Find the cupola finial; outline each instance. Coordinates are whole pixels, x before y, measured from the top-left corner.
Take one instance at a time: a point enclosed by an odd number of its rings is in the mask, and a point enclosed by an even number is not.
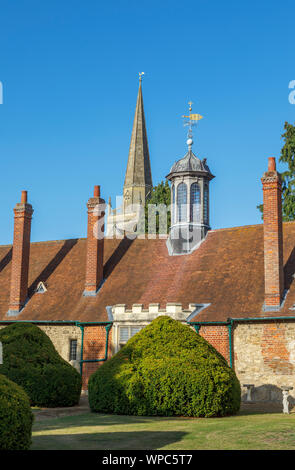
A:
[[[187,143],[190,152],[193,142],[193,138],[192,127],[197,125],[197,121],[198,121],[204,117],[199,114],[192,114],[192,107],[193,103],[194,102],[190,101],[188,102],[189,108],[189,115],[184,115],[181,117],[185,118],[184,126],[188,126]]]

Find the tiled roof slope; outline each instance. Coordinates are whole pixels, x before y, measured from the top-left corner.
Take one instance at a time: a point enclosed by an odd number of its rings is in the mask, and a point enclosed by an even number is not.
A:
[[[180,302],[186,309],[189,303],[208,303],[212,304],[193,319],[197,321],[223,321],[230,317],[278,316],[278,313],[267,314],[262,311],[264,291],[263,225],[256,225],[210,231],[206,239],[198,249],[190,255],[169,257],[165,239],[139,240],[105,240],[104,266],[105,282],[96,297],[83,297],[85,275],[86,239],[32,243],[29,276],[29,299],[23,311],[16,318],[20,320],[55,320],[108,321],[106,306],[117,304],[125,304],[129,307],[135,303],[143,304],[158,303],[164,308],[167,302]],[[290,288],[280,315],[294,315],[295,311],[289,310],[295,302],[295,287],[292,276],[295,271],[295,222],[284,223],[284,243],[285,287]],[[11,262],[11,246],[0,246],[0,319],[7,320],[6,313],[8,309]],[[37,295],[34,291],[39,281],[45,281],[48,291]]]

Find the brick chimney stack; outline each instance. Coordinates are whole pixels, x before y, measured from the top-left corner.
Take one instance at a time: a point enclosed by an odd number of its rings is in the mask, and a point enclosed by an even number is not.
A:
[[[11,284],[10,291],[10,298],[9,309],[7,313],[8,316],[16,316],[24,306],[27,299],[28,291],[28,276],[29,266],[30,244],[31,222],[33,211],[32,206],[27,201],[27,191],[22,191],[21,198],[21,202],[16,204],[14,211],[14,233],[12,257]]]
[[[276,170],[276,162],[274,157],[268,158],[268,171],[264,173],[261,180],[263,185],[263,211],[264,233],[264,260],[265,282],[265,294],[264,311],[275,311],[279,309],[282,300],[284,289],[283,258],[283,244],[282,215],[281,176]]]
[[[94,196],[88,200],[87,204],[88,212],[87,244],[86,263],[86,272],[85,287],[83,295],[86,296],[95,296],[103,280],[103,262],[104,240],[104,229],[105,201],[100,196],[100,186],[94,186]]]

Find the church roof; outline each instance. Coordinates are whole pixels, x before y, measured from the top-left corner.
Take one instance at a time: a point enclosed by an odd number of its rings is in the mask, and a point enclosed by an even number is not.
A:
[[[279,316],[276,312],[265,314],[262,310],[264,292],[263,225],[258,225],[209,231],[205,240],[198,249],[188,256],[169,256],[165,239],[137,239],[133,241],[126,239],[105,239],[104,272],[105,281],[96,297],[83,297],[85,277],[86,239],[80,239],[31,243],[29,278],[29,300],[21,313],[16,317],[7,317],[11,269],[11,246],[0,246],[0,320],[16,319],[20,320],[63,321],[75,320],[84,321],[108,321],[106,307],[117,304],[126,304],[128,308],[137,303],[148,307],[149,303],[158,303],[164,308],[167,302],[180,302],[186,309],[190,303],[211,304],[195,317],[194,321],[223,321],[229,318]],[[291,309],[295,303],[295,284],[292,276],[295,271],[295,222],[284,223],[284,252],[285,288],[289,290],[279,315],[288,316],[295,315]],[[47,289],[41,293],[34,292],[41,280]]]

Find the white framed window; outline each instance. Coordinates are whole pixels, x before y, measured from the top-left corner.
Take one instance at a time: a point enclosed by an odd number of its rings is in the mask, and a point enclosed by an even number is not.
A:
[[[144,326],[142,325],[127,325],[125,326],[119,326],[118,330],[118,340],[119,346],[120,348],[124,346],[130,338],[140,331]]]
[[[75,339],[70,339],[70,349],[69,360],[77,360],[77,340]]]

